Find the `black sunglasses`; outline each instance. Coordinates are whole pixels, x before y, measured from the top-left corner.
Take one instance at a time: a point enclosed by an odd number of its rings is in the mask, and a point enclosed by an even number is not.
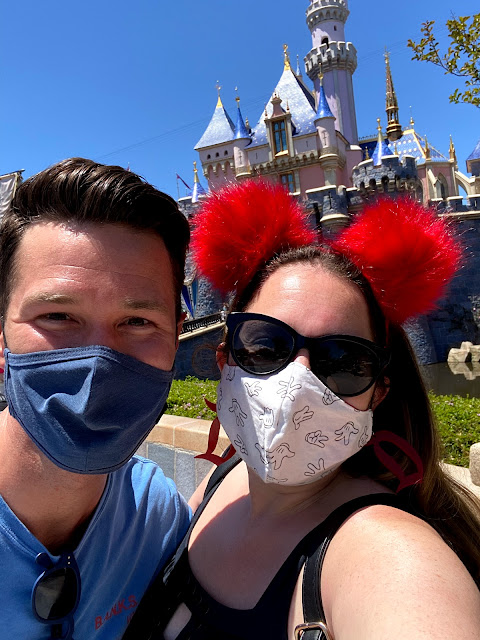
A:
[[[336,395],[349,397],[359,395],[368,390],[376,381],[389,362],[389,351],[370,341],[359,337],[344,335],[330,335],[314,338],[308,338],[301,335],[284,322],[261,314],[245,312],[234,312],[227,317],[227,345],[234,362],[245,371],[253,374],[266,375],[278,372],[284,368],[294,359],[301,348],[308,348],[311,370]]]
[[[72,553],[64,553],[56,564],[52,564],[48,554],[42,553],[37,556],[36,561],[46,568],[35,582],[32,592],[32,607],[35,617],[43,623],[52,625],[50,637],[63,640],[73,640],[74,621],[73,617],[78,605],[80,597],[80,577],[78,567]]]

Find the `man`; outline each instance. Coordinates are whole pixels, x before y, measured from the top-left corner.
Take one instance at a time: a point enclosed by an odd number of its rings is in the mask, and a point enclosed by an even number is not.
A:
[[[50,638],[119,639],[149,582],[177,546],[188,524],[191,511],[155,463],[131,455],[146,437],[163,410],[173,376],[172,369],[182,322],[180,297],[189,232],[188,224],[173,200],[128,171],[77,158],[63,161],[22,183],[0,226],[0,310],[2,322],[0,367],[4,367],[7,406],[0,417],[0,637],[34,640]]]

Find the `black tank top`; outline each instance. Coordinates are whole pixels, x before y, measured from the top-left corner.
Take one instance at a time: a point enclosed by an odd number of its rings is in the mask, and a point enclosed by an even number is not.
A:
[[[321,602],[319,578],[324,555],[335,532],[350,515],[362,507],[374,504],[385,504],[405,510],[409,510],[396,495],[386,493],[369,495],[349,501],[337,509],[302,539],[287,558],[253,609],[243,610],[233,609],[219,603],[204,590],[191,571],[188,559],[188,546],[191,533],[202,512],[222,480],[240,460],[236,455],[219,467],[212,476],[206,490],[204,499],[197,510],[184,539],[174,555],[146,592],[122,640],[164,640],[163,632],[179,605],[184,602],[191,613],[190,619],[175,640],[287,640],[287,624],[292,597],[302,566],[308,561],[305,576],[310,562],[309,581],[304,580],[303,592],[305,619],[325,619]],[[324,635],[320,632],[305,632],[301,640],[320,640]]]

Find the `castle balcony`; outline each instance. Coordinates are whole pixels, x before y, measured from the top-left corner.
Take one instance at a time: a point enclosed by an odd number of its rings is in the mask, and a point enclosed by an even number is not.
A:
[[[312,30],[319,23],[331,20],[346,22],[349,15],[349,11],[345,0],[316,0],[311,3],[306,12],[306,18],[308,27]]]
[[[319,47],[314,48],[304,57],[307,75],[314,81],[318,76],[319,72],[325,73],[334,69],[347,69],[352,75],[357,67],[357,52],[355,46],[350,42],[331,42],[328,44],[323,44]]]

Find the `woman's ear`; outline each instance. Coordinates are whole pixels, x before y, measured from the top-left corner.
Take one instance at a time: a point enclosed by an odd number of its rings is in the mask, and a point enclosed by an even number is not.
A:
[[[372,402],[371,406],[372,410],[375,410],[385,398],[389,391],[390,383],[390,379],[384,375],[383,379],[376,384],[374,393],[372,398]]]
[[[220,372],[222,371],[225,364],[227,364],[228,354],[226,348],[226,344],[227,343],[223,342],[218,345],[216,352],[216,362]]]

